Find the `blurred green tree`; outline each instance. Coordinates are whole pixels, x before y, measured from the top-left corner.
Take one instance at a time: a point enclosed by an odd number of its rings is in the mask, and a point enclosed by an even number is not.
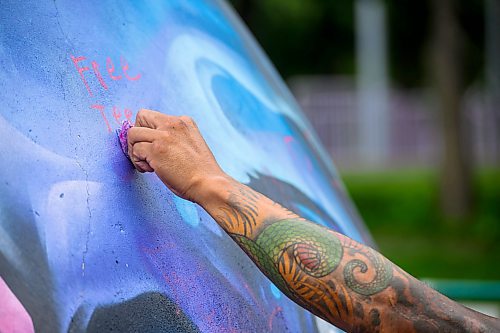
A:
[[[281,74],[286,78],[293,75],[314,74],[329,74],[333,73],[354,74],[355,53],[354,48],[354,9],[352,1],[296,0],[231,0],[231,2],[271,59]]]
[[[433,15],[431,44],[432,51],[430,71],[435,87],[438,109],[441,115],[442,135],[443,148],[440,199],[443,214],[447,220],[460,221],[471,217],[473,206],[473,198],[470,156],[463,127],[464,123],[461,107],[461,97],[465,88],[465,84],[463,75],[464,45],[458,17],[457,0],[434,0],[431,7]]]
[[[294,75],[309,74],[355,74],[355,60],[354,2],[350,0],[229,0],[233,5],[270,57],[283,77],[287,78]],[[403,0],[384,0],[387,10],[389,42],[389,61],[392,83],[404,87],[420,87],[428,84],[426,67],[429,50],[429,41],[431,37],[432,10],[431,6],[434,0],[423,1]],[[464,44],[464,76],[466,83],[483,77],[484,39],[484,0],[457,0],[457,13]]]
[[[445,151],[442,166],[441,206],[444,218],[463,221],[471,216],[474,197],[471,184],[471,173],[472,163],[462,125],[461,99],[466,88],[475,82],[484,80],[484,0],[431,0],[425,1],[403,0],[384,0],[387,10],[389,42],[389,66],[392,84],[404,88],[432,86],[437,96],[437,110],[441,115],[443,127],[443,140]],[[270,57],[281,74],[286,78],[293,75],[316,74],[340,74],[355,75],[355,59],[354,2],[347,0],[230,0]]]

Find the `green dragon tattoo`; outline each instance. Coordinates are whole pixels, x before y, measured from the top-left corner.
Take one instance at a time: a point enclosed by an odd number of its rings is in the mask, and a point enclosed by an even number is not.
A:
[[[480,317],[462,307],[457,307],[452,301],[432,290],[391,263],[383,256],[370,248],[322,226],[301,218],[258,193],[243,186],[236,186],[228,195],[223,204],[211,213],[219,223],[272,281],[290,298],[315,314],[345,330],[354,332],[379,331],[423,332],[436,331],[454,332],[491,331],[492,327],[500,328],[500,321],[484,316]]]
[[[368,296],[373,295],[383,290],[388,286],[392,279],[392,269],[386,259],[376,254],[373,250],[369,249],[363,255],[368,258],[375,270],[375,277],[372,281],[363,283],[356,280],[354,273],[355,269],[359,268],[361,273],[366,273],[368,270],[368,265],[363,261],[358,259],[354,259],[348,262],[345,266],[343,273],[346,285],[354,291],[362,295]]]
[[[258,263],[270,276],[273,281],[282,289],[289,291],[289,287],[279,271],[279,265],[285,265],[285,253],[290,252],[293,259],[304,273],[316,278],[321,278],[333,272],[339,265],[343,256],[343,247],[339,239],[330,231],[316,224],[296,219],[285,219],[271,224],[262,230],[254,241],[242,235],[230,234],[240,246],[255,259]],[[361,273],[367,273],[368,265],[360,259],[353,259],[344,266],[344,278],[347,286],[354,291],[362,295],[371,295],[379,292],[386,288],[392,278],[392,270],[383,259],[371,252],[364,254],[376,271],[374,280],[367,282],[360,282],[354,277],[354,272],[358,267]]]

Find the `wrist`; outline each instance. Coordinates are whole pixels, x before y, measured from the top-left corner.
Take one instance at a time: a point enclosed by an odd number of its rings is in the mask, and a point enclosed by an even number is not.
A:
[[[225,198],[227,195],[227,189],[237,181],[227,175],[223,173],[222,174],[208,177],[204,177],[197,180],[193,183],[192,189],[192,201],[202,206],[203,208],[208,209],[212,205],[219,203],[224,202]]]

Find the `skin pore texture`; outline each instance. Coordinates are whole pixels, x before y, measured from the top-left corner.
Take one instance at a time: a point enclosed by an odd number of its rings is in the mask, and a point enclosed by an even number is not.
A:
[[[155,172],[167,187],[182,198],[195,202],[202,206],[256,264],[262,272],[293,301],[320,317],[348,332],[500,332],[500,320],[478,313],[447,298],[405,272],[376,251],[341,234],[302,218],[259,193],[229,177],[221,170],[193,120],[188,117],[176,117],[142,109],[137,116],[135,126],[129,130],[128,139],[129,156],[139,172]]]

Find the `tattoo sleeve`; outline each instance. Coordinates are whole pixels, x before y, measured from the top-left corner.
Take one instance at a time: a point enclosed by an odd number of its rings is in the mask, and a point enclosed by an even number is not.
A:
[[[263,273],[291,299],[313,313],[348,332],[428,332],[432,331],[449,332],[487,332],[500,330],[499,320],[473,311],[445,297],[411,276],[374,250],[334,231],[301,218],[262,195],[243,185],[234,181],[216,191],[221,194],[217,200],[213,199],[203,205],[219,224],[259,267]]]

